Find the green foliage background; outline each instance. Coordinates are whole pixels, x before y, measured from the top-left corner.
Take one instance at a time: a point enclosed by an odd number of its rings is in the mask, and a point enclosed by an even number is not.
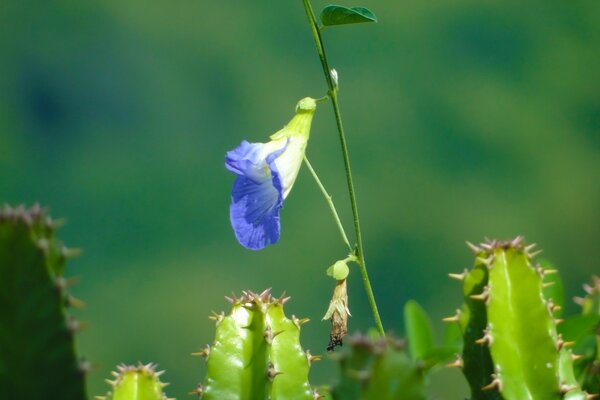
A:
[[[226,307],[223,295],[247,288],[258,290],[267,287],[293,296],[286,312],[313,318],[303,331],[305,346],[315,353],[325,352],[329,325],[318,321],[326,309],[333,283],[324,270],[345,252],[325,203],[306,170],[302,171],[282,213],[281,243],[256,254],[237,245],[228,222],[229,191],[234,178],[223,167],[224,153],[244,139],[262,141],[288,121],[298,98],[324,96],[325,85],[300,1],[279,2],[115,0],[7,0],[0,7],[0,202],[49,204],[55,216],[69,217],[61,236],[70,245],[85,248],[85,255],[71,264],[71,274],[82,278],[74,293],[89,304],[79,315],[91,328],[79,336],[79,351],[99,366],[89,381],[91,395],[105,392],[104,377],[117,362],[155,361],[168,370],[164,380],[173,382],[169,394],[183,399],[201,378],[201,361],[188,355],[213,339],[212,324],[205,316]],[[463,240],[479,241],[483,236],[505,238],[521,234],[538,242],[563,273],[568,293],[579,293],[579,284],[598,268],[597,253],[600,234],[600,3],[596,0],[553,1],[455,2],[369,0],[361,4],[375,11],[380,23],[326,29],[325,38],[332,65],[340,72],[340,99],[348,133],[364,233],[366,257],[385,327],[402,332],[402,304],[411,297],[420,301],[437,321],[460,304],[460,289],[445,278],[447,272],[461,270],[472,261]],[[317,109],[308,154],[347,222],[350,218],[340,152],[329,103]],[[357,269],[350,272],[351,330],[366,329],[372,321]],[[439,376],[441,399],[465,389],[458,372],[452,370]],[[313,382],[322,384],[332,374],[323,362],[313,368]],[[314,1],[316,10],[329,3]]]

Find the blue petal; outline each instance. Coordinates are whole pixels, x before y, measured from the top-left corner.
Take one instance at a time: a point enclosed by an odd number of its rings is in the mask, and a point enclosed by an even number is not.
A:
[[[265,164],[265,160],[261,159],[260,156],[261,150],[264,144],[260,143],[250,143],[246,141],[242,141],[238,147],[226,154],[226,161],[225,165],[227,169],[239,175],[244,175],[255,180],[260,180],[261,176],[264,176],[264,171],[261,171]]]
[[[230,208],[230,219],[237,239],[244,247],[254,250],[258,250],[277,242],[280,236],[280,222],[279,211],[283,205],[283,191],[281,179],[274,161],[287,145],[269,154],[263,159],[261,155],[264,144],[243,141],[239,147],[227,153],[226,160],[226,168],[238,175],[232,190],[232,202]]]
[[[244,176],[238,176],[234,184],[231,197],[230,218],[237,240],[246,248],[254,250],[259,250],[278,241],[280,236],[280,221],[279,212],[283,204],[283,198],[280,180],[278,173],[272,173],[272,179],[267,179],[260,183],[256,183],[255,181]]]

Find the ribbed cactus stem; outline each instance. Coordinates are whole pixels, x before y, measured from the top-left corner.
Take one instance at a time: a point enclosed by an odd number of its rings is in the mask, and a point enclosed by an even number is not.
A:
[[[559,321],[553,314],[557,309],[550,299],[546,299],[543,292],[548,283],[543,278],[550,272],[533,263],[534,245],[525,246],[520,236],[510,241],[487,241],[477,246],[469,245],[476,254],[475,266],[461,275],[452,275],[462,281],[465,304],[458,318],[463,334],[464,344],[462,361],[463,371],[469,382],[474,400],[493,399],[519,400],[585,399],[585,394],[574,379],[571,353],[565,348],[570,344],[557,334],[556,325]]]
[[[575,302],[581,306],[581,315],[577,316],[581,320],[585,320],[587,326],[586,330],[577,340],[577,348],[581,355],[580,359],[576,365],[577,375],[583,386],[587,391],[596,394],[600,393],[600,278],[593,275],[591,284],[585,284],[583,288],[585,292],[585,297],[576,297]]]
[[[208,346],[197,354],[207,358],[207,374],[203,385],[199,385],[195,391],[203,399],[238,400],[270,399],[275,400],[298,399],[314,399],[320,396],[309,384],[308,375],[310,363],[319,359],[302,349],[299,339],[301,327],[308,320],[301,320],[294,317],[288,319],[284,313],[283,306],[289,298],[275,298],[267,290],[259,294],[247,291],[239,298],[227,298],[233,306],[230,315],[216,314],[212,317],[216,322],[216,337],[212,346]]]
[[[67,315],[66,306],[80,306],[82,302],[74,298],[67,292],[70,281],[63,276],[67,259],[77,253],[63,246],[54,236],[57,225],[38,205],[27,210],[23,207],[13,208],[6,206],[0,210],[0,397],[4,399],[33,399],[82,400],[86,398],[85,391],[84,373],[89,369],[89,363],[79,361],[75,353],[73,335],[84,325]]]
[[[426,369],[422,362],[411,360],[405,350],[404,341],[389,335],[385,338],[377,339],[370,339],[369,337],[358,334],[351,337],[348,341],[349,349],[336,357],[339,361],[340,367],[340,377],[337,384],[332,388],[332,397],[336,400],[422,400],[426,398],[424,385]]]
[[[106,381],[112,386],[111,391],[105,396],[96,396],[96,400],[173,400],[168,398],[163,392],[163,388],[169,384],[160,381],[160,377],[165,371],[156,371],[156,364],[142,364],[140,363],[136,366],[128,366],[124,364],[117,366],[117,371],[112,372],[114,379]]]

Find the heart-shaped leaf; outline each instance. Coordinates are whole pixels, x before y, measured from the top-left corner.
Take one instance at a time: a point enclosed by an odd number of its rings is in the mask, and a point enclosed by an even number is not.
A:
[[[377,18],[373,12],[364,7],[347,7],[336,5],[329,5],[323,9],[320,15],[320,19],[323,26],[330,26],[361,23],[372,22],[377,22]]]

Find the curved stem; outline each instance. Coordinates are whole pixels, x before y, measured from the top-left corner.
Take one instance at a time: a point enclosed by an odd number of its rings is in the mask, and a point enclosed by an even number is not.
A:
[[[350,244],[342,224],[334,204],[332,198],[328,193],[319,178],[306,156],[304,156],[304,161],[320,189],[328,204],[332,213],[337,226],[340,233],[344,242],[347,246],[350,252],[353,252],[353,248]]]
[[[313,38],[327,84],[329,97],[331,98],[342,152],[353,216],[357,245],[356,253],[364,285],[376,325],[381,335],[385,337],[385,332],[381,321],[371,286],[365,262],[359,218],[354,187],[351,171],[348,151],[337,96],[337,88],[332,78],[319,28],[311,5],[310,0],[303,0],[304,7],[308,18]]]

